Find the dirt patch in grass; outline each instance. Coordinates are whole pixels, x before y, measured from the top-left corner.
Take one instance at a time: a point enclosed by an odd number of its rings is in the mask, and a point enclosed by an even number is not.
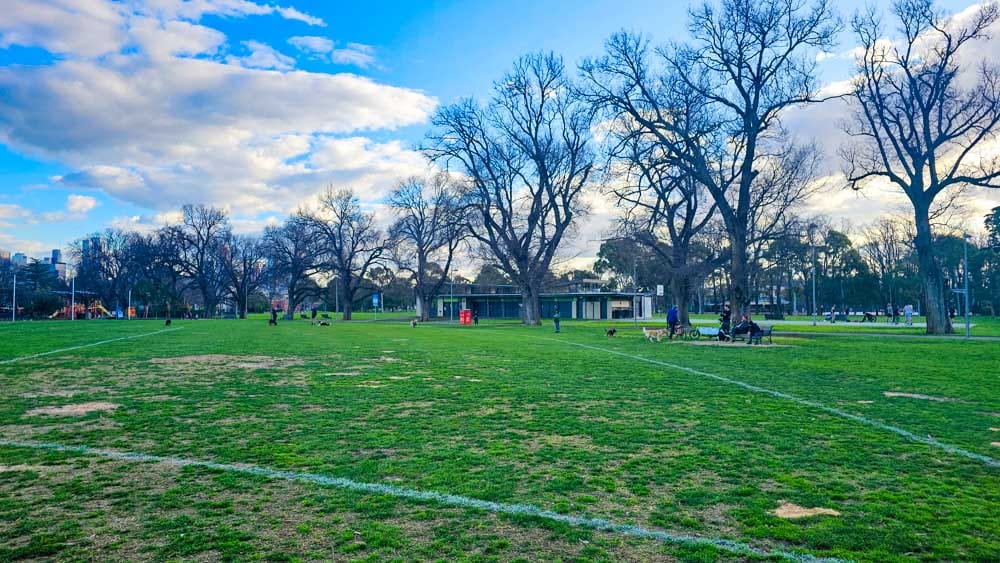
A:
[[[883,395],[890,398],[898,397],[918,399],[939,402],[966,402],[959,399],[954,398],[930,396],[924,394],[904,392],[897,392],[887,391],[882,393]]]
[[[874,402],[875,401],[867,400],[860,400],[856,402],[859,404],[873,404]]]
[[[526,445],[529,451],[535,452],[546,446],[559,447],[567,447],[591,451],[595,451],[601,449],[594,444],[591,436],[581,435],[543,435],[530,440]]]
[[[991,442],[991,445],[995,447],[1000,447],[1000,442]]]
[[[0,473],[11,472],[24,472],[49,473],[62,470],[65,467],[57,466],[51,466],[29,465],[22,464],[18,465],[4,465],[0,464]]]
[[[164,358],[156,358],[149,361],[155,364],[177,366],[208,365],[221,368],[254,370],[259,369],[281,369],[303,364],[302,360],[294,358],[278,358],[266,356],[239,356],[215,354],[206,354]]]
[[[48,415],[53,416],[83,416],[92,412],[108,412],[113,411],[121,406],[116,404],[107,402],[88,402],[71,405],[40,407],[27,411],[24,416]]]
[[[840,516],[840,512],[827,508],[808,508],[782,501],[774,513],[778,517],[786,519],[797,519],[821,515]]]

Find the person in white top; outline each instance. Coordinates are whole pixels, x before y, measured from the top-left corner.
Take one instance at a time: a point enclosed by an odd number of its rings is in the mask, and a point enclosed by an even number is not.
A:
[[[913,322],[913,307],[911,304],[907,304],[904,308],[904,314],[905,322],[907,326],[912,326]]]

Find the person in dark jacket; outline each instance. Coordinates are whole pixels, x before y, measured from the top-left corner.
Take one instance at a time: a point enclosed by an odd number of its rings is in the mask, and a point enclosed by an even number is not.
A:
[[[724,306],[719,318],[720,326],[720,332],[718,337],[721,342],[729,338],[731,327],[731,319],[732,313],[730,307],[728,305]]]
[[[557,307],[554,313],[553,318],[555,333],[560,333],[560,313]]]
[[[669,340],[671,340],[676,332],[676,330],[680,323],[679,320],[679,311],[676,305],[672,305],[668,311],[667,316],[667,322],[669,326]]]

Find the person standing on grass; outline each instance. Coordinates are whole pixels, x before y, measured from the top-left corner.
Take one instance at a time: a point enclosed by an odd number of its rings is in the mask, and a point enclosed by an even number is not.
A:
[[[554,327],[555,333],[560,333],[560,312],[557,306],[553,316]]]
[[[667,320],[669,327],[669,337],[668,339],[672,341],[672,339],[676,331],[676,329],[679,324],[679,313],[678,309],[676,305],[672,305],[668,311],[667,316]]]
[[[913,307],[911,304],[907,304],[904,308],[904,312],[905,324],[908,326],[912,326],[913,322]]]
[[[479,322],[479,318],[478,311],[474,311],[473,314],[472,318],[473,320],[473,324],[478,326]]]

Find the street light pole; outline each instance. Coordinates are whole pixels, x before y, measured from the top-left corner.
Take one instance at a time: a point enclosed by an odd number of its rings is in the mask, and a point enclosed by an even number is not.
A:
[[[16,292],[17,270],[17,265],[14,266],[13,277],[12,300],[12,322],[16,322]]]
[[[449,321],[450,323],[454,321],[454,305],[455,307],[454,298],[454,282],[452,278],[450,281],[450,288],[449,311]]]
[[[817,326],[817,314],[816,291],[816,255],[815,246],[812,246],[813,256],[811,269],[812,273],[812,298],[813,320],[813,326]]]
[[[637,303],[638,291],[637,268],[637,259],[633,264],[633,311],[634,327],[637,328],[638,326],[638,307]]]
[[[964,279],[964,287],[965,321],[965,337],[970,339],[970,313],[969,304],[970,300],[969,295],[968,272],[968,241],[971,235],[967,234],[963,234],[964,248],[964,263],[963,267]]]
[[[811,269],[812,283],[812,306],[813,326],[817,326],[817,314],[816,291],[816,248],[813,239],[813,233],[816,228],[816,224],[810,224],[808,228],[808,237],[812,253]]]
[[[131,288],[129,288],[128,293],[128,297],[126,315],[127,320],[131,320],[131,296],[132,292]]]
[[[71,320],[75,320],[75,273],[71,280]]]

